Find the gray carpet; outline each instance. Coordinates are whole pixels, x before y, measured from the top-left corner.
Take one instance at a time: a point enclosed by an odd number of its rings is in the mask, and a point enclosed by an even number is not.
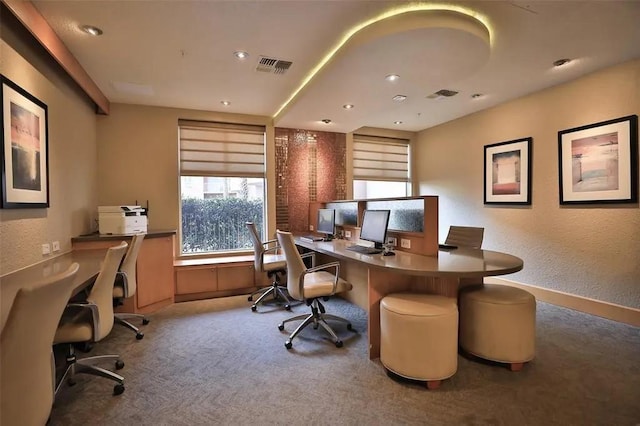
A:
[[[367,355],[366,312],[339,298],[326,303],[327,311],[351,319],[357,334],[336,325],[336,330],[344,341],[344,348],[337,349],[326,337],[323,331],[309,328],[295,341],[291,352],[283,348],[287,333],[277,330],[277,323],[293,314],[273,306],[261,307],[258,313],[251,312],[245,296],[175,304],[150,316],[152,322],[144,327],[145,339],[136,342],[133,333],[117,325],[108,338],[96,345],[91,354],[120,353],[127,366],[120,372],[126,377],[126,391],[120,396],[111,396],[113,382],[93,376],[79,375],[75,386],[63,388],[54,405],[50,425],[246,425],[250,424],[321,425],[640,425],[640,329],[589,315],[539,302],[537,316],[537,357],[520,372],[514,373],[500,365],[478,362],[459,356],[458,372],[437,390],[428,391],[422,384],[389,378],[379,361],[369,361]],[[294,306],[294,313],[307,313],[307,306]],[[296,323],[289,323],[285,331],[292,331]]]

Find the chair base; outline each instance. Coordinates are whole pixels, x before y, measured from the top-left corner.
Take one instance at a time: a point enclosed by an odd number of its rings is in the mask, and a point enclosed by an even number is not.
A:
[[[149,322],[149,319],[145,317],[145,316],[141,314],[127,313],[114,313],[114,319],[116,323],[121,325],[135,332],[136,334],[136,339],[141,340],[145,335],[140,331],[138,327],[134,326],[131,322],[127,321],[127,319],[134,318],[138,318],[142,320],[142,324],[146,326]]]
[[[124,377],[111,371],[96,365],[107,361],[115,362],[115,368],[118,370],[123,368],[124,364],[119,355],[103,355],[77,359],[72,344],[70,344],[66,360],[67,365],[64,373],[60,381],[55,388],[55,394],[57,394],[61,388],[62,384],[66,381],[70,386],[75,384],[75,375],[80,373],[89,374],[106,378],[117,382],[113,390],[113,395],[119,395],[123,393],[125,389],[124,384]]]
[[[248,301],[253,301],[253,297],[257,294],[261,294],[259,297],[251,307],[252,312],[257,312],[257,306],[265,300],[268,296],[272,295],[272,300],[276,300],[280,298],[285,301],[284,309],[290,311],[291,309],[290,301],[287,295],[287,287],[280,284],[278,277],[278,273],[284,273],[284,271],[277,271],[273,273],[275,276],[274,280],[271,285],[262,288],[254,292],[248,297]]]
[[[299,315],[285,320],[278,325],[278,329],[283,332],[284,328],[284,324],[288,322],[303,320],[290,335],[285,344],[286,349],[292,349],[292,340],[305,328],[312,323],[315,330],[320,326],[332,336],[335,345],[339,348],[343,346],[343,342],[339,339],[337,335],[331,327],[326,321],[328,319],[346,323],[348,331],[353,331],[352,324],[346,319],[330,314],[326,314],[323,306],[318,299],[314,299],[306,303],[311,307],[312,313],[305,315]]]

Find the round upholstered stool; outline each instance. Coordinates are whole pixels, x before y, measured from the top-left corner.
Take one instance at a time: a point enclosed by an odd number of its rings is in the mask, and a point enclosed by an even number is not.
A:
[[[381,336],[380,359],[385,368],[397,375],[411,379],[425,381],[429,389],[435,389],[440,385],[442,380],[450,377],[457,371],[458,327],[458,311],[455,299],[435,295],[406,293],[396,293],[385,296],[380,302],[380,332]]]
[[[509,364],[512,371],[517,371],[522,369],[524,363],[533,359],[535,354],[535,330],[536,304],[535,297],[527,291],[518,288],[501,285],[486,284],[479,287],[468,288],[461,291],[459,300],[460,318],[460,345],[464,351],[484,359]]]

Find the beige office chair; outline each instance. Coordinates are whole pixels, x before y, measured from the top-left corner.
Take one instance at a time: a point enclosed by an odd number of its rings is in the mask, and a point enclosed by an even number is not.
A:
[[[136,234],[133,237],[123,261],[116,276],[113,292],[113,299],[114,307],[123,304],[124,299],[131,297],[135,294],[137,286],[136,264],[138,255],[144,239],[145,234]],[[136,333],[136,339],[143,339],[144,335],[139,329],[127,320],[133,318],[141,319],[143,325],[149,324],[149,320],[142,314],[128,313],[121,313],[119,312],[114,314],[114,319],[116,323],[124,326]]]
[[[280,275],[286,273],[286,263],[284,259],[279,259],[268,261],[265,260],[265,254],[272,253],[276,255],[279,248],[275,240],[261,241],[256,226],[253,222],[246,222],[247,227],[254,247],[254,267],[256,271],[260,271],[266,273],[268,277],[272,279],[271,285],[260,289],[254,292],[248,297],[248,301],[253,301],[255,294],[260,294],[255,303],[251,306],[251,310],[255,312],[258,304],[262,302],[266,297],[272,296],[273,300],[277,300],[282,299],[285,303],[285,310],[291,310],[290,301],[286,293],[287,287],[280,284]]]
[[[29,426],[40,426],[46,423],[50,414],[54,398],[55,378],[55,369],[52,348],[56,327],[75,285],[73,281],[79,267],[77,263],[72,263],[66,271],[55,275],[33,287],[19,290],[12,305],[0,337],[0,424],[4,426],[22,425]]]
[[[445,245],[454,245],[452,246],[480,249],[482,245],[484,230],[484,228],[480,227],[450,226],[448,234],[445,241]]]
[[[290,296],[297,300],[304,301],[311,309],[311,314],[298,316],[284,320],[278,327],[280,331],[284,330],[284,324],[291,321],[304,320],[293,332],[285,343],[287,349],[292,349],[292,340],[306,327],[312,323],[315,330],[320,325],[330,334],[334,341],[336,347],[342,347],[343,343],[325,320],[329,319],[347,323],[347,330],[353,330],[351,323],[346,319],[333,315],[325,313],[325,309],[319,299],[325,300],[337,293],[351,290],[352,285],[339,277],[339,262],[333,262],[318,266],[307,268],[302,257],[298,251],[291,233],[277,230],[277,238],[280,246],[284,252],[287,264],[287,285]],[[334,275],[324,270],[332,268],[334,269]],[[303,256],[314,257],[315,253],[308,253]]]
[[[123,241],[120,245],[109,248],[101,269],[89,293],[85,302],[75,303],[69,303],[63,314],[55,334],[54,344],[68,344],[68,349],[66,370],[56,389],[57,394],[66,378],[69,385],[75,384],[74,377],[76,373],[86,373],[108,378],[117,382],[112,393],[118,395],[124,392],[124,378],[118,374],[95,365],[103,361],[115,361],[115,368],[120,369],[124,367],[124,363],[120,359],[119,355],[103,355],[77,359],[75,353],[73,343],[98,342],[107,336],[112,329],[114,323],[113,302],[112,295],[116,274],[129,244]]]

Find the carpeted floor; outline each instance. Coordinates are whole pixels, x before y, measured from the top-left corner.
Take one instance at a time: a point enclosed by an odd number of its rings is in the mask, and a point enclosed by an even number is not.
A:
[[[326,303],[327,311],[350,319],[358,333],[348,332],[344,326],[335,328],[345,343],[339,350],[330,342],[323,331],[309,328],[295,341],[291,352],[284,349],[284,342],[297,323],[290,323],[283,333],[277,329],[278,322],[294,314],[273,306],[260,307],[260,312],[252,313],[244,296],[175,304],[151,316],[151,323],[144,327],[145,338],[137,342],[133,333],[117,325],[109,337],[95,346],[91,354],[120,353],[127,366],[120,371],[126,378],[126,391],[120,396],[111,396],[113,382],[93,376],[79,375],[75,386],[63,388],[54,405],[50,425],[310,425],[640,425],[640,329],[589,315],[539,302],[537,314],[537,357],[520,372],[514,374],[502,366],[473,361],[459,355],[458,372],[437,390],[430,391],[418,383],[390,379],[378,359],[370,362],[367,355],[366,312],[339,298]],[[307,306],[296,305],[293,313],[307,313]]]

